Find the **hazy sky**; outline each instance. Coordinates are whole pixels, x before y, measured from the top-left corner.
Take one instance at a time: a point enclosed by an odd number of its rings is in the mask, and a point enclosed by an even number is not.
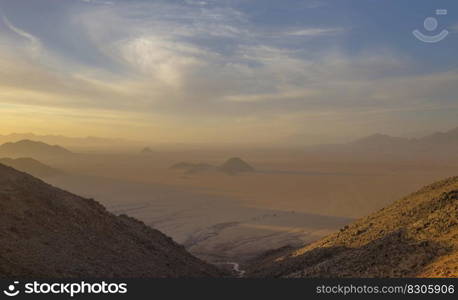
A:
[[[377,132],[399,135],[419,134],[458,126],[458,1],[380,0],[157,0],[0,0],[0,134],[26,131],[77,136],[95,135],[110,137],[126,137],[160,142],[257,143],[302,143],[339,142]],[[443,41],[433,44],[422,43],[411,34],[414,29],[433,35],[446,28],[450,33]],[[425,17],[437,17],[439,28],[430,32],[423,28]],[[448,9],[448,15],[435,16],[436,9]]]

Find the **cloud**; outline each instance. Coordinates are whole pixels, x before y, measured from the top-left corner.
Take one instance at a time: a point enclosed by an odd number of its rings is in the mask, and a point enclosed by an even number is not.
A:
[[[79,1],[90,4],[103,5],[114,5],[114,2],[108,1],[92,0],[79,0]]]
[[[209,32],[216,18],[219,28],[232,27],[241,32],[246,31],[246,19],[232,8],[186,9],[158,2],[154,4],[140,4],[92,9],[74,17],[73,22],[81,27],[95,49],[110,59],[112,63],[122,67],[124,72],[113,74],[108,70],[96,70],[88,66],[68,67],[67,73],[56,72],[46,66],[36,63],[29,66],[19,64],[11,75],[4,74],[3,86],[24,90],[9,99],[42,105],[54,105],[62,107],[123,110],[146,113],[159,113],[175,118],[199,118],[203,115],[211,119],[253,116],[260,119],[265,115],[278,114],[295,114],[301,111],[313,111],[317,113],[339,110],[345,111],[357,107],[370,110],[392,105],[389,100],[394,97],[394,91],[410,104],[420,101],[412,98],[415,89],[401,90],[391,87],[384,92],[376,87],[391,84],[384,78],[391,78],[393,83],[400,78],[409,78],[409,59],[387,51],[369,52],[352,57],[331,49],[309,58],[307,50],[281,48],[268,44],[268,40],[259,38],[260,32],[250,32],[251,36],[258,36],[258,40],[240,38],[230,51],[201,44],[200,37],[211,36]],[[341,32],[340,28],[296,30],[295,35],[313,36]],[[56,64],[67,64],[56,59]],[[200,26],[184,26],[196,23]],[[205,28],[207,35],[199,29]]]
[[[10,22],[6,16],[3,16],[2,19],[3,22],[7,27],[9,29],[16,34],[21,37],[28,41],[29,45],[28,49],[34,54],[37,55],[39,51],[41,51],[42,48],[41,43],[39,39],[33,35],[17,27]]]
[[[191,68],[197,67],[197,65],[201,63],[197,57],[202,56],[203,51],[193,46],[160,39],[153,36],[140,36],[132,39],[121,44],[115,51],[119,52],[119,58],[128,64],[146,75],[150,75],[152,80],[157,80],[166,84],[177,88],[181,85],[182,77],[186,75],[186,71]]]
[[[186,0],[185,1],[185,3],[189,5],[193,5],[202,6],[208,5],[208,2],[204,1],[187,0]]]
[[[296,36],[302,36],[313,37],[331,35],[339,34],[344,32],[345,30],[342,28],[304,28],[306,29],[301,29],[293,31],[287,33],[287,35]]]
[[[46,111],[56,111],[79,120],[87,114],[95,124],[105,123],[104,128],[113,128],[117,117],[132,130],[162,125],[164,132],[179,135],[201,135],[202,139],[237,135],[258,138],[258,131],[267,132],[263,138],[267,140],[302,130],[305,123],[330,130],[331,124],[354,123],[356,114],[360,120],[372,121],[373,114],[389,114],[436,110],[455,105],[458,89],[454,83],[458,78],[457,72],[441,71],[418,74],[415,70],[415,62],[409,56],[396,51],[378,48],[359,51],[356,55],[341,50],[338,44],[316,47],[315,43],[294,44],[302,37],[334,36],[349,31],[339,26],[303,27],[293,30],[289,24],[273,32],[260,28],[244,13],[231,6],[217,5],[212,1],[189,1],[185,4],[168,1],[140,2],[118,2],[114,5],[83,5],[66,18],[65,29],[69,34],[61,39],[75,39],[88,45],[85,54],[103,58],[107,63],[96,65],[78,63],[78,57],[68,57],[41,39],[15,26],[5,18],[4,22],[10,30],[38,51],[33,54],[16,51],[15,42],[5,42],[0,50],[0,96],[2,104],[18,107],[25,111],[36,110],[47,116]],[[189,128],[185,134],[182,128]]]

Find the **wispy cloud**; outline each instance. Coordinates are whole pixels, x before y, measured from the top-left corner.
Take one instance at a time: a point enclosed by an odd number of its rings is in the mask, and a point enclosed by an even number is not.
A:
[[[3,22],[7,27],[9,29],[13,32],[15,33],[29,42],[29,48],[34,54],[38,54],[38,53],[42,47],[41,48],[41,43],[39,39],[33,35],[17,27],[10,22],[6,16],[2,17]]]
[[[337,124],[343,127],[354,123],[355,113],[361,122],[374,122],[373,114],[411,113],[453,106],[456,101],[458,73],[448,70],[436,70],[418,74],[417,62],[408,53],[379,47],[345,52],[338,35],[351,35],[348,24],[318,22],[315,26],[286,21],[284,25],[261,24],[272,20],[257,20],[234,4],[240,1],[115,1],[115,5],[87,5],[80,0],[68,16],[57,18],[64,29],[49,34],[44,30],[36,30],[24,19],[13,24],[6,17],[2,20],[15,39],[0,43],[0,102],[11,107],[28,107],[28,112],[35,110],[48,117],[50,111],[56,110],[70,116],[90,116],[93,123],[111,129],[119,116],[130,130],[162,125],[164,134],[176,134],[176,140],[193,134],[205,139],[235,136],[258,138],[257,131],[267,132],[266,140],[303,130],[304,123],[324,131]],[[35,51],[26,52],[18,51],[17,39],[24,42]],[[98,64],[82,63],[82,57],[93,57]],[[74,53],[67,51],[83,43],[84,47]],[[95,0],[88,0],[90,4],[103,3]],[[182,132],[185,127],[190,129],[187,133]],[[372,115],[364,120],[364,114]]]
[[[110,1],[94,0],[79,0],[79,1],[90,4],[103,5],[114,5],[114,2]]]
[[[339,34],[345,32],[345,28],[303,28],[305,29],[301,29],[288,32],[287,34],[293,36],[300,36],[315,37],[319,36],[332,35]]]

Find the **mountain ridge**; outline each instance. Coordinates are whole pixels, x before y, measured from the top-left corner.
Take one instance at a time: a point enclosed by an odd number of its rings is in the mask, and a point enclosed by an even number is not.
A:
[[[91,199],[86,199],[54,187],[30,175],[0,164],[0,245],[0,278],[30,277],[51,278],[127,278],[200,277],[219,277],[225,274],[215,267],[204,262],[188,253],[183,247],[175,243],[171,238],[135,219],[125,216],[116,216],[110,213],[99,203]]]
[[[373,134],[356,140],[348,144],[366,144],[374,142],[386,141],[404,143],[418,144],[431,143],[441,141],[451,142],[454,143],[458,143],[458,127],[442,132],[436,132],[422,137],[416,138],[410,138],[398,137],[380,133]]]
[[[39,161],[32,158],[26,157],[15,158],[0,158],[0,163],[11,167],[18,170],[32,175],[40,178],[44,177],[48,177],[55,176],[63,174],[63,172],[59,170],[44,164]]]
[[[15,142],[22,140],[31,140],[40,141],[44,143],[51,144],[56,144],[66,146],[74,146],[82,144],[100,145],[109,144],[122,144],[135,142],[117,138],[108,138],[92,136],[80,137],[74,137],[62,135],[56,135],[50,134],[42,135],[29,132],[27,133],[15,133],[0,135],[0,143]]]
[[[26,157],[45,156],[61,156],[70,155],[74,154],[74,153],[58,145],[50,145],[39,141],[25,140],[21,140],[17,142],[10,142],[0,145],[0,154],[5,156],[18,157]]]

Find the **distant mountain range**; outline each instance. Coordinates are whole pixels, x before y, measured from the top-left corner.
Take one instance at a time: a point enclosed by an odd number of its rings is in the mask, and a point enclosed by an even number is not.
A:
[[[60,146],[56,145],[49,145],[45,143],[37,141],[27,140],[23,140],[16,142],[12,142],[6,143],[0,146],[0,156],[17,157],[34,157],[32,158],[47,156],[47,157],[54,156],[60,156],[71,155],[72,152]]]
[[[178,163],[172,166],[171,165],[171,169],[179,170],[183,170],[187,174],[192,174],[209,171],[217,171],[233,175],[240,173],[254,172],[255,170],[254,168],[240,158],[234,157],[229,159],[220,166],[214,166],[210,164],[204,163],[192,163],[184,162]]]
[[[34,159],[30,158],[19,158],[15,159],[9,158],[1,158],[0,163],[11,167],[23,172],[25,172],[37,177],[41,178],[52,177],[57,176],[63,174],[63,172],[54,168],[48,166]]]
[[[373,155],[384,154],[399,156],[414,155],[433,156],[434,152],[445,155],[451,155],[453,151],[458,150],[458,127],[445,132],[439,132],[420,138],[409,138],[395,137],[379,133],[362,138],[349,143],[341,144],[324,144],[305,147],[306,152],[315,151],[323,151],[327,153],[351,153],[355,151],[364,154],[368,153]],[[32,133],[15,133],[6,135],[0,135],[0,144],[9,142],[14,143],[24,140],[39,141],[51,145],[58,145],[72,149],[100,149],[111,152],[117,149],[121,149],[125,150],[140,146],[143,142],[121,139],[115,139],[96,137],[70,137],[59,135],[39,135]],[[151,148],[147,147],[142,150],[142,154],[150,154]]]
[[[379,146],[383,147],[390,146],[388,147],[411,146],[438,146],[449,145],[458,146],[458,127],[446,132],[440,132],[436,133],[420,138],[416,138],[408,139],[410,138],[393,137],[388,135],[378,134],[373,135],[363,138],[351,143],[353,145],[375,147]]]
[[[318,152],[330,155],[344,155],[348,157],[377,159],[382,157],[386,158],[405,159],[427,159],[448,161],[452,160],[454,161],[458,160],[458,128],[446,132],[433,134],[420,138],[409,138],[395,137],[383,134],[376,134],[359,139],[353,142],[344,144],[322,145],[310,146],[305,149],[306,153]]]
[[[80,197],[49,185],[38,179],[9,167],[0,164],[0,278],[103,278],[130,278],[199,277],[222,277],[225,273],[193,256],[170,238],[138,221],[124,215],[119,217],[107,212],[103,206],[93,200]]]
[[[96,137],[91,136],[85,137],[69,137],[61,135],[39,135],[32,133],[13,133],[6,135],[0,135],[0,143],[12,142],[16,142],[22,140],[29,140],[40,141],[44,143],[51,144],[56,144],[68,147],[71,146],[104,146],[121,145],[135,142],[121,139],[115,139]]]
[[[458,177],[454,177],[430,185],[412,194],[373,214],[343,228],[338,232],[316,242],[297,249],[284,248],[267,253],[253,261],[248,268],[247,275],[253,277],[328,277],[332,278],[351,277],[458,277]]]

